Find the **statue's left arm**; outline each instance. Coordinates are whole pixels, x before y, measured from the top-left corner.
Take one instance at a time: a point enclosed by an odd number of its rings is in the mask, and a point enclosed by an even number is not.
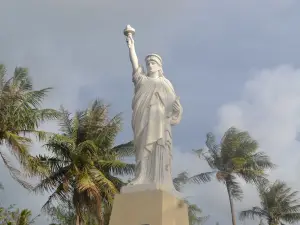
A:
[[[171,121],[171,125],[175,125],[179,123],[181,121],[183,109],[180,102],[179,98],[176,98],[175,102],[173,104],[173,108]]]

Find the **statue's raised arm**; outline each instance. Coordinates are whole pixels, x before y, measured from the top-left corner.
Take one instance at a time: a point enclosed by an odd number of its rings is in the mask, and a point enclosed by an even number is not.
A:
[[[124,31],[124,35],[126,36],[126,39],[129,50],[129,55],[132,66],[133,72],[134,73],[136,72],[139,66],[138,62],[138,58],[136,53],[135,48],[133,36],[135,33],[135,29],[130,26],[131,25],[127,25],[127,26]]]

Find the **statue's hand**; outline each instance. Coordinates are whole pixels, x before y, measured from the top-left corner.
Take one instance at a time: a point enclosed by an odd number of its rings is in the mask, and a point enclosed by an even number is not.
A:
[[[134,47],[134,40],[132,36],[133,35],[128,35],[126,39],[127,43],[129,49],[133,47]]]
[[[173,106],[173,111],[178,112],[179,111],[181,106],[179,102],[179,99],[178,98],[174,101]]]
[[[170,123],[171,123],[172,126],[177,124],[181,121],[182,111],[182,107],[179,100],[179,97],[176,97],[176,99],[173,104],[173,110]]]

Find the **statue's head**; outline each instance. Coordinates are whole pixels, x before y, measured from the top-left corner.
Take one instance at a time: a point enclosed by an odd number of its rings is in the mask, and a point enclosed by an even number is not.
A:
[[[154,74],[158,74],[160,77],[163,73],[162,68],[162,59],[159,55],[155,54],[151,54],[147,56],[146,56],[145,60],[146,62],[147,72],[148,76],[150,76]]]

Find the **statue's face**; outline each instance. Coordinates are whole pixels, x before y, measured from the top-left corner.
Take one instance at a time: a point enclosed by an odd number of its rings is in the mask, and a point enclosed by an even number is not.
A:
[[[148,73],[152,74],[155,73],[161,69],[161,66],[154,61],[152,60],[148,60],[146,63]]]

